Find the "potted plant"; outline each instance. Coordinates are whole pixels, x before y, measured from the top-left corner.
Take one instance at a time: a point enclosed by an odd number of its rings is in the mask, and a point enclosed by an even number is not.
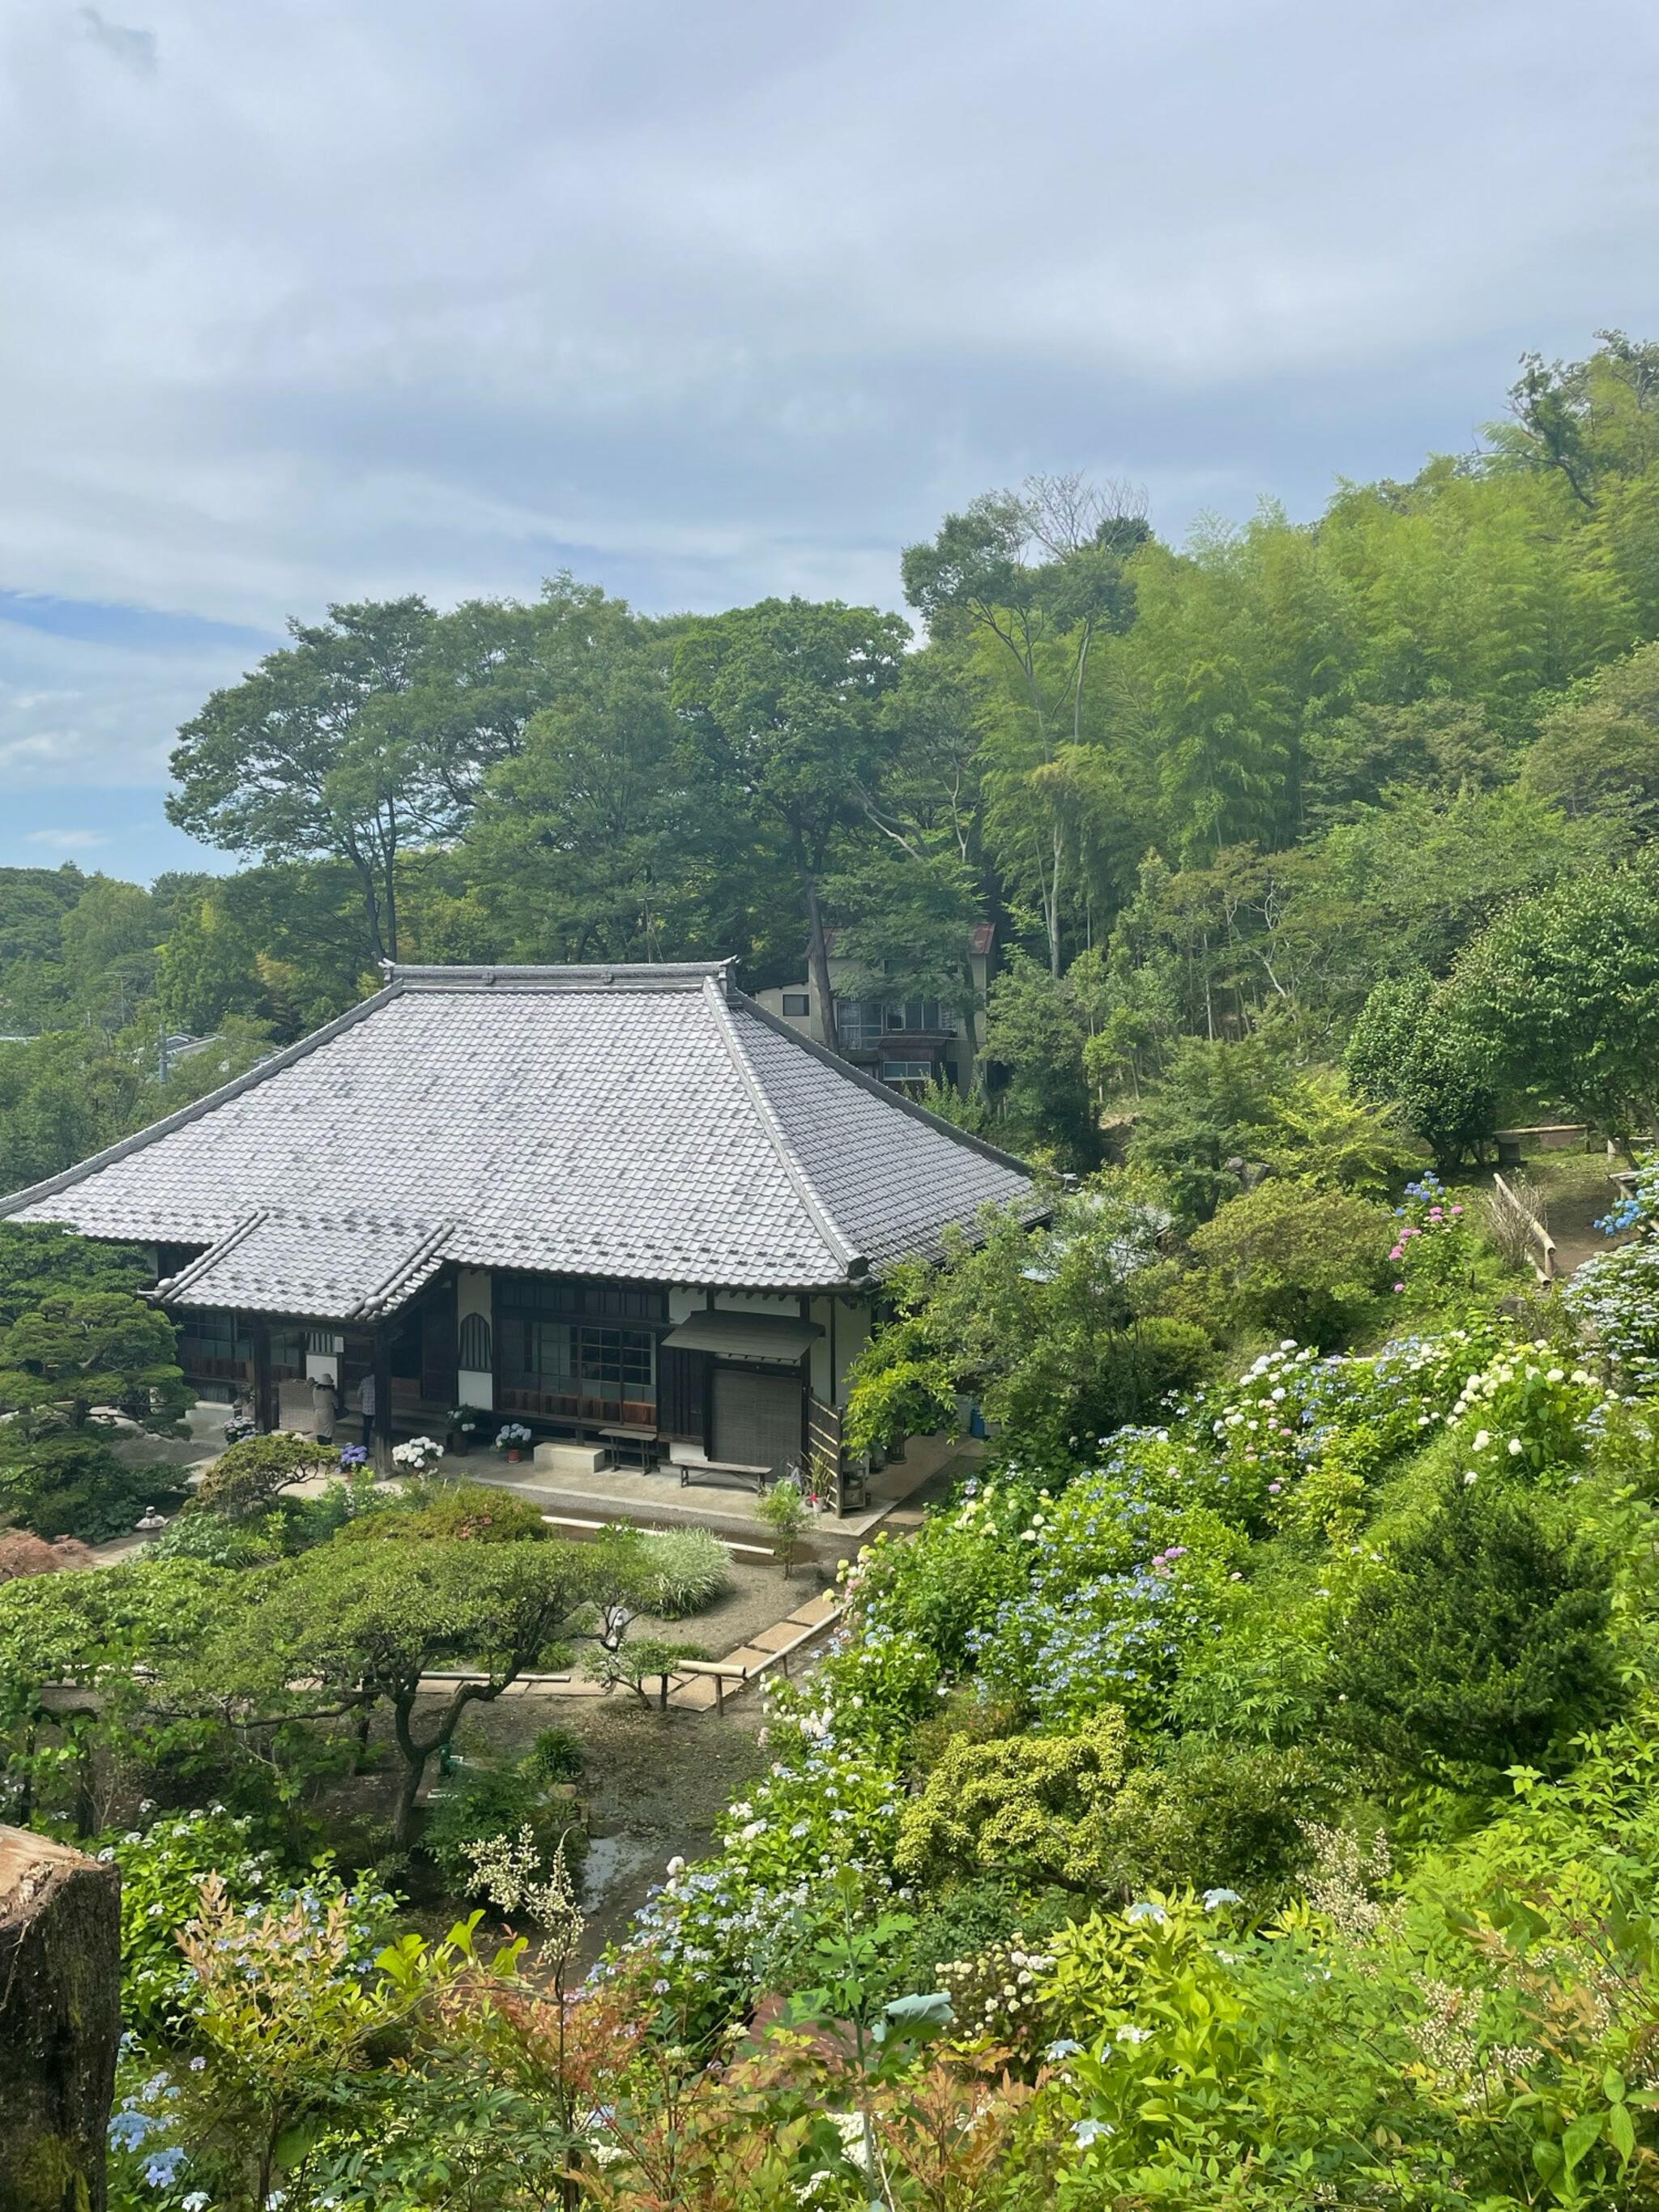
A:
[[[447,1448],[452,1451],[464,1451],[471,1449],[474,1438],[484,1419],[479,1409],[462,1404],[451,1408],[446,1415]]]
[[[532,1443],[532,1431],[523,1423],[508,1422],[500,1429],[495,1439],[495,1448],[504,1454],[509,1463],[518,1463],[521,1460],[524,1449]]]
[[[430,1437],[419,1436],[394,1447],[392,1455],[394,1467],[404,1473],[422,1474],[435,1467],[444,1455],[444,1446]]]

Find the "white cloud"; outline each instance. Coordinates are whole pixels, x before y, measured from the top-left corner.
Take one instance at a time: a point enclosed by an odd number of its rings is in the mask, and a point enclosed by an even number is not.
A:
[[[25,842],[62,852],[71,853],[87,850],[108,844],[111,841],[106,834],[82,829],[40,829],[26,833]]]
[[[166,651],[68,637],[0,620],[0,776],[9,794],[82,787],[156,787],[167,781],[167,759],[179,725],[198,708],[209,690],[237,677],[256,655],[246,646],[228,645]]]
[[[525,592],[563,564],[654,606],[712,605],[778,589],[895,600],[897,547],[976,490],[1043,467],[1080,465],[1147,483],[1157,521],[1176,533],[1200,506],[1243,513],[1267,490],[1310,513],[1335,473],[1409,472],[1426,448],[1467,447],[1528,345],[1571,351],[1600,324],[1659,327],[1651,239],[1659,199],[1650,111],[1659,17],[1643,0],[1582,0],[1566,50],[1553,0],[1392,0],[1364,11],[1315,0],[1038,0],[1014,13],[979,0],[781,9],[768,0],[472,0],[460,9],[392,0],[146,0],[142,31],[47,0],[15,0],[0,23],[0,288],[9,308],[0,335],[0,584],[260,624],[366,592]],[[13,686],[0,763],[37,775],[43,736],[80,775],[159,778],[172,725],[233,667],[118,659],[78,646],[27,672],[0,632],[0,682]]]

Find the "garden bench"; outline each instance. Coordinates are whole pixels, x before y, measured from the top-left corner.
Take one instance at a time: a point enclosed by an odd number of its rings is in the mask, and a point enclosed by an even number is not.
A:
[[[635,1425],[616,1425],[600,1427],[597,1432],[610,1451],[613,1464],[623,1465],[624,1454],[635,1456],[638,1468],[641,1473],[648,1473],[655,1467],[660,1445],[654,1428]]]
[[[759,1496],[773,1479],[771,1468],[710,1460],[700,1446],[672,1441],[669,1449],[671,1463],[678,1469],[681,1486],[689,1486],[696,1480],[752,1488]]]

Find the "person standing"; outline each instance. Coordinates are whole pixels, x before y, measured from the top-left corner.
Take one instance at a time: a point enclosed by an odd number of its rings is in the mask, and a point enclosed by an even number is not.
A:
[[[312,1392],[314,1435],[319,1443],[332,1443],[339,1407],[337,1387],[332,1373],[325,1372],[312,1380]]]
[[[362,1418],[362,1442],[366,1449],[373,1445],[376,1408],[376,1395],[374,1377],[372,1370],[362,1378],[357,1391],[357,1407]]]

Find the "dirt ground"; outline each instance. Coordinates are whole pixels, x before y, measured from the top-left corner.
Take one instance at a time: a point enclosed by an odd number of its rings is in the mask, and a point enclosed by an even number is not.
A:
[[[753,1691],[730,1704],[724,1717],[680,1711],[647,1711],[627,1692],[602,1699],[520,1700],[471,1711],[457,1738],[462,1756],[517,1759],[543,1728],[556,1725],[572,1729],[582,1741],[586,1765],[580,1790],[592,1838],[585,1875],[583,1903],[588,1923],[584,1949],[594,1957],[622,1933],[672,1855],[693,1859],[708,1853],[715,1821],[729,1801],[765,1769],[769,1757],[758,1740],[765,1720],[762,1699]]]
[[[732,1564],[730,1588],[708,1607],[692,1616],[672,1621],[659,1621],[647,1615],[639,1615],[630,1631],[631,1638],[658,1638],[699,1645],[707,1657],[718,1660],[834,1584],[834,1566],[812,1560],[799,1560],[787,1580],[775,1560],[759,1563],[737,1559]]]

